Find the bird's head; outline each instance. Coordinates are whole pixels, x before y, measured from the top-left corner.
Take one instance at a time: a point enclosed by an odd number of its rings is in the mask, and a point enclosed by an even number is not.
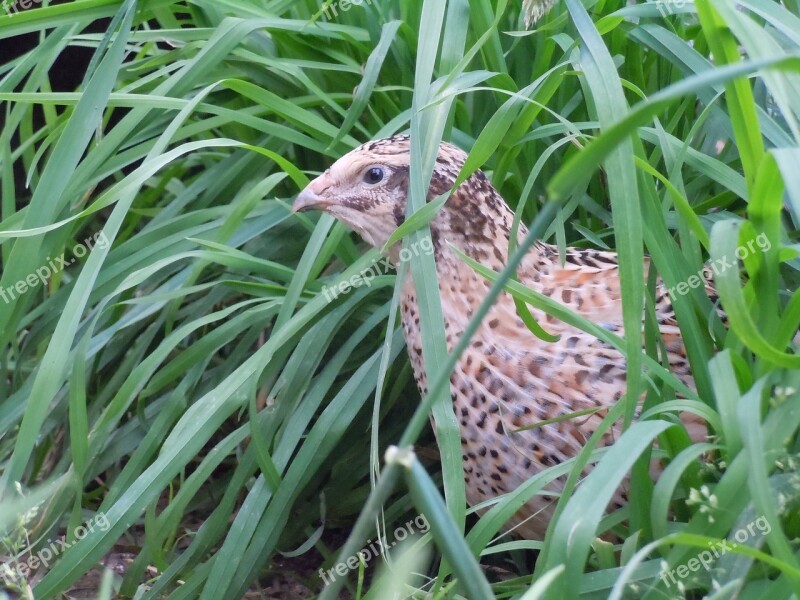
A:
[[[392,233],[404,219],[409,177],[410,144],[407,135],[394,137],[364,144],[343,156],[305,188],[298,196],[293,206],[293,212],[315,209],[327,212],[361,235],[366,242],[375,247],[382,247]]]
[[[408,135],[399,135],[366,143],[343,156],[305,188],[298,196],[292,208],[293,213],[314,209],[327,212],[355,231],[368,243],[377,248],[382,248],[396,228],[404,221],[409,183],[410,141]],[[460,186],[430,225],[434,247],[442,237],[471,254],[477,244],[493,242],[496,237],[507,233],[513,215],[481,171],[477,171]],[[468,155],[464,151],[449,143],[441,143],[427,196],[428,201],[450,190]]]
[[[293,212],[315,209],[324,211],[334,216],[360,235],[370,245],[381,249],[395,229],[404,221],[409,181],[410,141],[408,135],[397,135],[393,137],[366,143],[343,156],[322,174],[310,183],[298,196],[292,208]],[[428,200],[449,189],[466,157],[465,152],[450,144],[442,143],[432,182]]]

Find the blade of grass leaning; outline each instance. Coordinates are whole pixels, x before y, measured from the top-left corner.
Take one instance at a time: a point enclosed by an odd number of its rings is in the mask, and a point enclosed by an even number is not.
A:
[[[723,307],[728,315],[730,325],[739,337],[753,352],[776,365],[791,369],[800,368],[800,356],[787,353],[773,346],[763,337],[750,313],[740,286],[741,277],[736,256],[741,222],[721,221],[715,224],[711,233],[711,258],[721,264],[729,264],[729,268],[720,270],[715,279]]]
[[[392,446],[387,449],[386,460],[388,464],[396,463],[401,466],[405,474],[405,479],[415,503],[428,522],[435,541],[459,578],[459,586],[469,597],[478,600],[493,600],[495,596],[478,562],[461,534],[460,527],[454,521],[434,483],[411,449],[407,448],[403,449]]]
[[[437,58],[447,3],[440,0],[424,0],[421,15],[421,26],[414,82],[414,95],[412,99],[410,173],[406,213],[410,216],[426,204],[429,185],[449,109],[448,102],[423,113],[421,109],[429,101],[432,74]],[[429,379],[444,368],[447,361],[444,324],[435,260],[432,254],[412,252],[410,271],[415,287],[419,311],[424,366]],[[443,470],[445,494],[449,508],[462,531],[465,519],[466,496],[461,464],[461,435],[458,422],[453,412],[449,392],[438,390],[432,407]],[[430,229],[426,226],[408,235],[405,244],[412,247],[422,247],[423,243],[430,244]]]
[[[62,193],[80,158],[80,153],[77,149],[86,147],[102,116],[102,109],[106,102],[124,55],[125,46],[131,27],[135,3],[129,0],[119,9],[125,14],[117,38],[100,64],[81,101],[74,111],[67,128],[60,139],[31,202],[32,208],[27,214],[26,227],[32,227],[48,222],[54,217],[53,208],[58,204],[55,199]],[[19,481],[37,438],[37,433],[46,415],[47,404],[59,385],[63,370],[56,369],[43,371],[32,391],[31,397],[45,403],[38,409],[26,411],[14,453],[0,481],[0,496],[8,492],[13,482]],[[9,257],[10,268],[5,269],[0,279],[0,287],[6,287],[22,279],[38,265],[40,240],[33,238],[17,241]],[[8,322],[12,306],[4,302],[0,307],[0,321]],[[77,313],[73,312],[73,316],[66,318],[63,323],[71,323],[70,329],[74,331],[78,323]],[[9,340],[6,336],[12,332],[4,327],[0,340],[0,347],[5,347]],[[72,336],[68,334],[65,338],[71,343]]]
[[[632,141],[628,138],[620,141],[604,163],[615,229],[616,250],[618,254],[623,319],[627,353],[627,408],[625,419],[626,426],[631,421],[639,395],[641,378],[640,339],[644,301],[644,257],[642,221]],[[623,118],[629,111],[615,64],[582,4],[577,0],[566,0],[566,5],[581,38],[580,66],[586,79],[585,91],[591,96],[602,131]]]
[[[747,459],[749,469],[748,484],[756,512],[771,524],[770,531],[764,533],[770,550],[770,554],[792,568],[784,570],[791,579],[795,594],[800,594],[800,566],[791,543],[781,525],[779,510],[779,501],[769,483],[769,473],[774,467],[774,463],[768,465],[764,459],[764,434],[761,421],[761,408],[764,391],[764,380],[760,379],[748,392],[744,394],[738,407],[739,426],[742,433],[743,451]]]
[[[231,598],[272,587],[276,574],[298,579],[313,595],[325,582],[315,568],[330,569],[415,513],[407,485],[383,487],[382,475],[403,469],[391,464],[369,475],[385,443],[435,444],[428,426],[434,388],[447,395],[450,372],[486,310],[472,320],[419,403],[397,328],[384,325],[397,304],[404,273],[385,272],[364,286],[330,296],[331,291],[381,258],[339,222],[288,212],[297,189],[356,144],[415,128],[423,167],[440,137],[470,151],[465,172],[481,167],[518,217],[529,223],[555,193],[564,201],[535,239],[555,241],[562,261],[567,246],[616,248],[624,235],[609,207],[612,154],[631,141],[644,246],[649,257],[641,360],[645,403],[636,421],[668,423],[655,448],[643,448],[628,480],[629,504],[594,521],[595,535],[618,537],[616,549],[580,533],[555,570],[542,569],[556,548],[571,542],[563,530],[586,471],[614,459],[609,447],[592,448],[629,402],[612,406],[578,455],[536,474],[514,490],[470,507],[466,544],[485,570],[501,564],[504,575],[490,587],[498,597],[553,596],[564,586],[586,598],[634,596],[657,600],[680,592],[669,576],[717,540],[735,541],[737,532],[767,514],[773,530],[744,544],[772,559],[729,553],[684,584],[696,596],[788,599],[797,588],[794,441],[800,426],[795,343],[800,316],[797,172],[799,0],[669,4],[586,4],[592,23],[575,19],[568,6],[538,23],[536,32],[519,32],[521,2],[461,0],[425,5],[424,0],[351,3],[274,0],[264,7],[247,0],[193,0],[190,11],[174,0],[138,3],[119,64],[104,73],[112,85],[107,98],[85,96],[119,37],[125,13],[119,0],[83,0],[0,13],[0,37],[13,48],[0,59],[0,100],[7,116],[0,138],[0,272],[26,276],[57,255],[74,261],[10,300],[8,274],[0,290],[5,345],[0,357],[0,472],[22,444],[20,424],[44,413],[14,492],[0,500],[0,520],[10,526],[12,544],[51,539],[77,540],[76,528],[103,513],[110,523],[57,555],[34,591],[37,597],[61,596],[91,566],[131,543],[137,555],[115,579],[112,596],[193,599],[223,580],[236,580]],[[763,243],[719,276],[721,308],[744,317],[723,325],[702,286],[671,298],[694,386],[666,355],[674,330],[659,326],[653,294],[682,282],[758,238]],[[411,551],[431,550],[435,567],[397,584],[405,595],[472,597],[429,531]],[[549,314],[627,355],[626,340],[508,279],[498,286],[540,318]],[[103,111],[62,188],[45,190],[71,119],[89,100]],[[541,495],[558,503],[544,540],[512,541],[504,525],[522,504]],[[380,600],[389,592],[359,566],[334,582],[349,597]],[[464,469],[454,451],[451,466],[425,462],[440,507]],[[446,194],[406,218],[391,242],[400,241],[435,215]],[[685,432],[685,413],[707,421],[715,443],[693,443]],[[322,558],[287,571],[280,555],[313,547]],[[110,248],[75,254],[78,243],[117,227]],[[649,480],[650,457],[668,462],[653,487]],[[331,402],[344,411],[333,430],[314,429],[331,417]],[[467,260],[475,275],[497,284],[499,274]],[[75,56],[85,56],[88,68],[52,71]],[[721,250],[716,223],[741,223],[719,234],[736,240]],[[596,99],[621,113],[600,121]],[[619,84],[623,102],[610,105],[608,90]],[[38,257],[13,250],[36,240]],[[355,407],[336,394],[357,388]],[[33,215],[45,194],[48,218]],[[529,549],[538,551],[539,570],[527,560]],[[558,478],[567,484],[559,493],[546,485]],[[343,545],[334,529],[354,533]],[[511,107],[522,107],[503,130]],[[41,381],[62,372],[45,391]]]
[[[395,20],[383,25],[380,38],[364,67],[364,75],[359,85],[354,92],[354,97],[344,121],[333,139],[329,144],[329,148],[336,146],[342,139],[350,131],[365,109],[372,95],[382,67],[393,41],[402,22]]]
[[[742,78],[738,78],[725,85],[726,101],[742,164],[742,168],[749,187],[754,182],[757,170],[765,150],[756,110],[756,106],[749,80]],[[738,63],[741,59],[739,52],[739,43],[714,6],[707,0],[697,0],[695,4],[700,23],[705,33],[709,48],[718,64]]]
[[[559,519],[553,532],[552,544],[546,557],[543,569],[547,571],[561,564],[565,565],[569,573],[581,573],[599,522],[607,505],[627,472],[641,453],[649,447],[655,437],[671,425],[663,421],[636,422],[623,433],[620,438],[577,489]],[[556,598],[573,597],[577,595],[578,580],[563,578],[556,581],[548,591],[547,597]]]

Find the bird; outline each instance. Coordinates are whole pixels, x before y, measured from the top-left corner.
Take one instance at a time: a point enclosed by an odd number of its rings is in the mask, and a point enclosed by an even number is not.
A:
[[[512,296],[502,291],[487,313],[450,376],[451,405],[459,422],[467,502],[473,506],[513,490],[538,473],[577,455],[605,416],[605,412],[626,392],[626,361],[622,353],[608,343],[532,307],[535,319],[559,338],[548,342],[534,335],[518,315]],[[491,282],[477,275],[458,255],[456,250],[498,272],[507,264],[514,213],[484,173],[477,169],[449,197],[429,224],[444,320],[447,351],[451,353],[489,289]],[[366,243],[381,250],[405,219],[410,173],[410,138],[406,133],[365,143],[344,155],[304,188],[293,203],[292,211],[322,210],[359,234]],[[620,275],[616,252],[567,247],[562,263],[557,247],[538,240],[525,255],[516,273],[521,284],[555,300],[589,320],[619,335],[623,333]],[[659,281],[656,290],[656,315],[671,371],[691,389],[694,383],[667,288]],[[516,513],[505,528],[521,538],[539,539],[543,537],[565,479],[555,479]],[[424,397],[429,383],[423,361],[417,293],[410,272],[401,285],[402,327],[417,386]],[[453,144],[441,142],[427,195],[428,202],[451,190],[468,154]],[[610,446],[621,432],[616,425],[604,434],[600,446]],[[616,507],[627,503],[627,488],[623,484],[611,503]],[[386,250],[393,263],[399,261],[400,243]],[[521,222],[516,235],[520,244],[528,232]],[[583,410],[581,418],[562,418]]]

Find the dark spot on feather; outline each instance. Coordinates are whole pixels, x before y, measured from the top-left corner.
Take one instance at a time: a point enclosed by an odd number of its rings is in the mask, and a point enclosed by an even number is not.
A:
[[[393,209],[393,215],[396,225],[399,226],[405,221],[405,214],[403,206],[400,204],[396,204]]]

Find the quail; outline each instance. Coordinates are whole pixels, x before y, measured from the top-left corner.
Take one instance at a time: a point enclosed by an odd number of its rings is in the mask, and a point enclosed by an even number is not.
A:
[[[531,314],[551,332],[560,336],[556,342],[547,342],[534,335],[518,316],[512,297],[503,291],[492,306],[451,375],[450,386],[453,409],[459,421],[467,499],[471,506],[515,489],[536,473],[577,455],[603,418],[603,409],[613,405],[626,391],[626,359],[616,348],[533,307]],[[491,286],[458,257],[453,248],[498,272],[506,265],[514,214],[483,172],[476,171],[454,191],[430,224],[448,352],[452,350]],[[293,212],[315,209],[331,214],[376,248],[382,248],[405,218],[409,183],[410,139],[405,134],[363,144],[340,158],[301,192],[293,206]],[[623,330],[620,276],[616,253],[589,249],[567,248],[563,263],[556,247],[539,241],[526,254],[517,272],[520,283],[556,300],[591,321],[621,335]],[[672,372],[690,387],[695,387],[667,289],[659,282],[656,292],[656,314]],[[410,273],[402,284],[402,325],[417,385],[424,395],[427,391],[427,379],[423,361],[417,295]],[[564,480],[558,479],[524,505],[507,526],[523,538],[542,538]],[[427,196],[429,201],[450,190],[468,155],[453,144],[441,143]],[[586,409],[598,409],[589,415],[538,426],[540,422],[567,416]],[[609,446],[619,434],[619,429],[611,428],[600,443]],[[613,500],[619,506],[627,500],[624,486]],[[517,234],[520,243],[528,231],[521,223]],[[397,261],[399,244],[388,252]]]

